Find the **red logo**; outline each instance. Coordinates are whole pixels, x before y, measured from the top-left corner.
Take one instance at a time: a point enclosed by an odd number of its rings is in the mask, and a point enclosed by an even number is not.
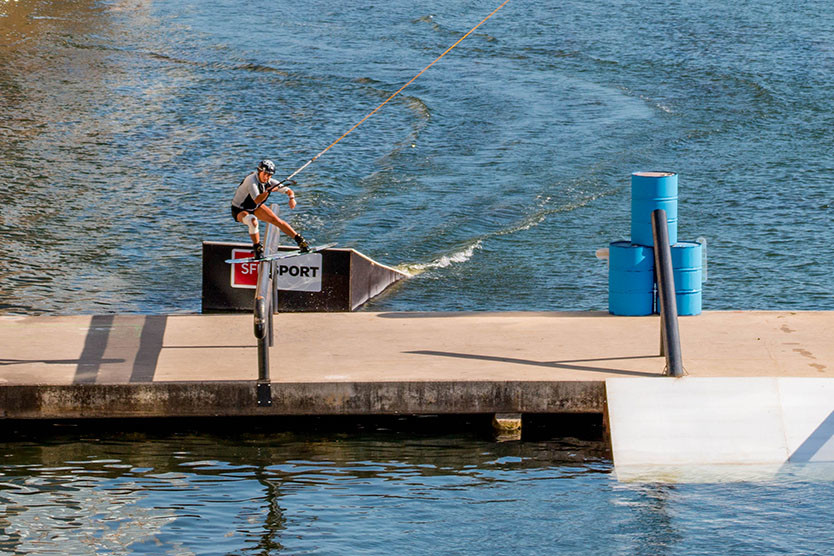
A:
[[[252,289],[256,288],[258,275],[258,262],[248,262],[246,263],[231,263],[231,287],[236,288],[247,288]],[[232,249],[232,253],[231,258],[237,258],[254,257],[254,252],[250,249]]]

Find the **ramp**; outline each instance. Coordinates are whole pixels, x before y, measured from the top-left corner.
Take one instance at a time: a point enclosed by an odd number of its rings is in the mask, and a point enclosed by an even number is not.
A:
[[[331,248],[318,253],[282,260],[276,265],[277,283],[286,285],[276,293],[277,310],[281,312],[302,312],[307,311],[324,312],[353,311],[398,281],[408,277],[406,273],[376,262],[353,249]],[[233,312],[251,312],[253,308],[253,294],[257,278],[258,265],[254,263],[226,264],[224,260],[238,256],[247,256],[251,251],[251,244],[203,241],[202,313]],[[292,278],[298,275],[311,278],[311,280],[282,280],[281,277]]]
[[[677,379],[663,378],[606,379],[607,414],[614,464],[619,472],[635,466],[753,465],[758,464],[779,466],[786,463],[809,463],[834,462],[834,378],[706,378],[686,377]]]
[[[291,289],[278,289],[276,299],[278,312],[314,311],[318,312],[339,311],[353,311],[398,281],[409,276],[405,273],[377,262],[355,250],[334,248],[322,252],[322,276],[321,289],[317,291],[307,291]],[[278,272],[284,270],[282,265]]]

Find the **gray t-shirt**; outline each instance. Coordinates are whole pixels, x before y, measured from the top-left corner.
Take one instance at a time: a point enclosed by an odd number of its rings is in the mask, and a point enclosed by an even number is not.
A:
[[[258,178],[258,172],[255,171],[244,178],[238,187],[232,200],[232,206],[248,211],[254,211],[259,205],[255,203],[255,198],[262,193],[269,187],[279,185],[279,181],[272,178],[269,179],[268,183],[261,183]],[[274,190],[278,192],[285,193],[289,187],[283,186]]]

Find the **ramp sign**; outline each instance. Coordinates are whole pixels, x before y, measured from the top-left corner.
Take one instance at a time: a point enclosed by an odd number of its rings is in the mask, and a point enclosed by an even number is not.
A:
[[[322,291],[322,253],[312,253],[275,261],[275,283],[278,290],[317,292]]]
[[[320,292],[322,288],[322,256],[319,252],[274,261],[276,288],[280,290],[314,292]],[[231,264],[231,287],[236,288],[245,288],[252,289],[256,288],[258,276],[258,263],[253,262]],[[253,251],[244,249],[233,249],[232,258],[252,257]]]
[[[236,263],[231,264],[231,287],[236,288],[245,288],[252,289],[256,288],[258,273],[258,263],[254,262]],[[231,258],[239,258],[252,257],[255,253],[250,249],[233,249]]]

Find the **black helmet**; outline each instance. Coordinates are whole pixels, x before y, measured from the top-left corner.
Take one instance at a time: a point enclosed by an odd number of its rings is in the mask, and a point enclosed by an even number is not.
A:
[[[257,167],[258,171],[263,171],[271,175],[275,173],[276,168],[274,163],[270,160],[266,159],[261,161]]]

